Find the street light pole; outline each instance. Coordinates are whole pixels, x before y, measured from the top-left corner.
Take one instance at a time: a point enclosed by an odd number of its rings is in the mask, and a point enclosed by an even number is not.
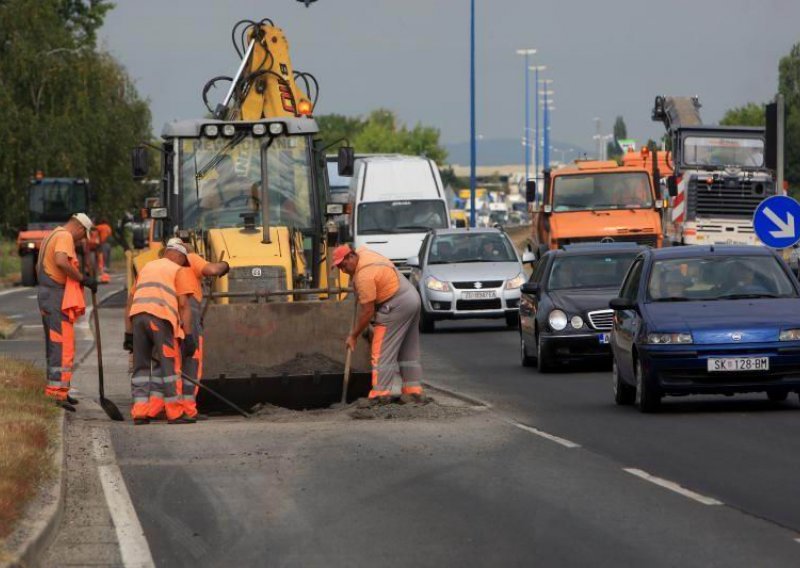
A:
[[[544,88],[541,93],[544,97],[544,110],[543,119],[544,123],[543,142],[543,169],[548,170],[550,165],[549,160],[549,108],[548,95],[553,94],[553,91],[548,90],[549,85],[552,83],[552,79],[546,79],[541,82]]]
[[[525,181],[529,179],[530,158],[529,139],[530,115],[529,102],[530,97],[529,90],[529,76],[528,72],[529,64],[529,56],[536,54],[536,49],[517,49],[516,54],[524,56],[525,89],[524,102],[525,126],[523,140],[523,145],[525,169]]]
[[[475,209],[476,193],[476,135],[475,112],[475,0],[470,0],[470,209],[470,226],[474,228],[476,225],[476,213]]]
[[[535,100],[534,104],[535,110],[535,131],[534,154],[534,176],[538,183],[538,176],[540,160],[539,159],[539,142],[540,138],[539,133],[539,90],[540,86],[539,77],[539,72],[546,70],[547,66],[543,65],[531,66],[530,69],[534,71],[535,95]]]

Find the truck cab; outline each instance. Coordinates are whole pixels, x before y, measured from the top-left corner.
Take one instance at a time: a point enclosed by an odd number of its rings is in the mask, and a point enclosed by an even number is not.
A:
[[[532,215],[532,233],[529,249],[540,254],[566,245],[590,242],[630,242],[659,248],[662,244],[661,201],[648,169],[641,167],[620,166],[615,161],[578,161],[573,165],[545,173],[543,186],[539,192],[528,191]]]

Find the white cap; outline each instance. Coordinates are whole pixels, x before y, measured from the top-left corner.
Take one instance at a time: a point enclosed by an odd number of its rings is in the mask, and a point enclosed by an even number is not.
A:
[[[172,245],[179,245],[183,246],[184,244],[182,240],[178,237],[172,237],[167,241],[166,246],[168,247]]]
[[[170,239],[167,244],[166,250],[174,250],[181,253],[185,256],[188,256],[188,252],[182,241],[179,239]]]
[[[84,228],[87,234],[88,235],[92,228],[93,224],[89,216],[84,213],[77,213],[72,216],[72,218],[78,221]]]

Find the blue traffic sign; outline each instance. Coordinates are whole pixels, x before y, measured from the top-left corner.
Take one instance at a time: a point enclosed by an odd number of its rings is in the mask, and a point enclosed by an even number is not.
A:
[[[773,196],[761,201],[754,214],[753,221],[754,230],[759,239],[768,247],[780,249],[789,247],[800,241],[800,203],[794,199],[786,196]]]

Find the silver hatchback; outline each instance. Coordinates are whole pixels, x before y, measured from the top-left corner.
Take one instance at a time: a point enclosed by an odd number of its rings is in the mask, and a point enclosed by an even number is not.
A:
[[[468,318],[505,318],[507,325],[512,328],[518,327],[518,309],[520,298],[520,288],[527,279],[523,271],[523,264],[508,236],[503,231],[492,228],[474,229],[440,229],[429,232],[421,246],[419,256],[410,258],[408,262],[412,269],[409,279],[419,291],[422,302],[421,329],[427,332],[433,331],[437,320]],[[524,258],[528,263],[534,258]]]

